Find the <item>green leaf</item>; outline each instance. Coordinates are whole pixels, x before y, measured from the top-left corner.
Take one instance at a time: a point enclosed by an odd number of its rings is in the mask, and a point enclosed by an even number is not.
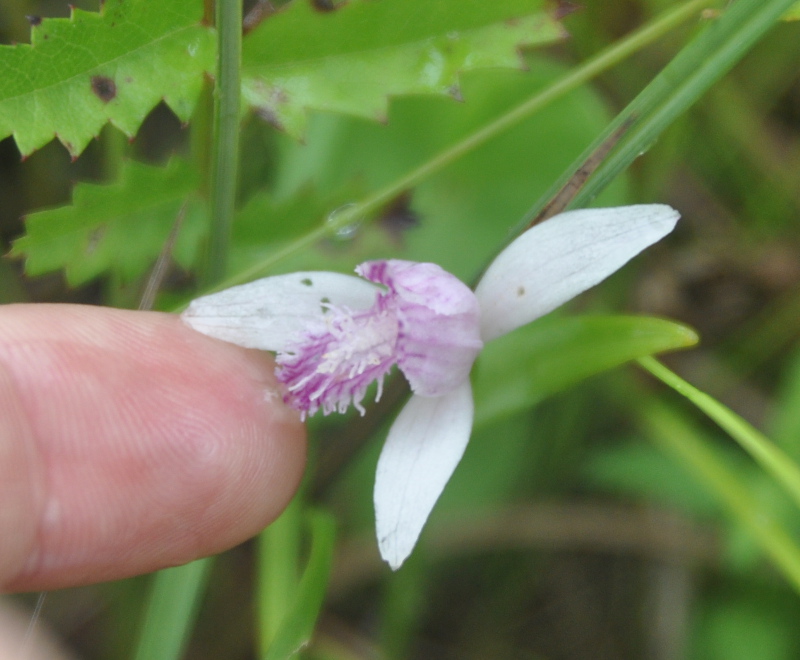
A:
[[[177,660],[181,657],[197,615],[201,598],[207,584],[210,569],[213,564],[213,558],[205,558],[185,565],[160,571],[155,574],[151,593],[146,608],[136,651],[135,660]]]
[[[312,2],[295,2],[267,20],[246,38],[243,45],[243,97],[261,116],[298,138],[304,134],[308,109],[335,111],[386,121],[389,95],[432,94],[459,96],[459,73],[482,67],[520,67],[519,47],[551,43],[565,34],[542,0],[506,0],[495,2],[440,0],[434,4],[424,0],[355,0],[332,13],[315,10]]]
[[[789,9],[782,17],[783,20],[788,21],[793,21],[800,20],[800,2],[798,2]]]
[[[77,156],[108,121],[133,138],[146,114],[163,99],[183,122],[190,118],[203,83],[203,73],[213,71],[216,46],[212,30],[199,24],[203,11],[201,0],[171,0],[167,2],[152,0],[107,0],[99,14],[73,9],[70,19],[47,19],[32,29],[31,44],[0,47],[0,139],[13,134],[21,153],[25,156],[57,136],[73,156]]]
[[[277,635],[286,616],[295,602],[300,578],[300,561],[304,514],[302,496],[298,493],[275,521],[264,529],[258,537],[257,553],[256,605],[258,640],[258,656],[264,656]]]
[[[26,257],[26,273],[33,275],[64,268],[68,282],[74,286],[84,283],[105,272],[114,271],[126,283],[145,273],[160,252],[183,204],[188,201],[187,213],[173,251],[174,258],[187,268],[194,261],[205,226],[206,211],[203,204],[192,196],[200,181],[197,172],[181,159],[174,159],[165,167],[154,167],[131,161],[124,165],[119,182],[109,185],[83,183],[75,186],[72,205],[30,214],[26,221],[27,235],[15,241],[11,255]]]
[[[295,603],[282,622],[279,630],[266,655],[264,660],[284,660],[294,657],[310,640],[326,593],[333,557],[335,530],[335,522],[331,515],[321,511],[315,511],[310,514],[310,522],[312,538],[311,552],[306,569],[301,579]]]
[[[688,327],[669,321],[648,317],[602,316],[560,317],[554,316],[542,319],[488,344],[481,355],[474,382],[476,406],[476,425],[485,424],[500,417],[529,407],[546,396],[566,388],[588,377],[645,355],[692,346],[697,342],[697,335]]]

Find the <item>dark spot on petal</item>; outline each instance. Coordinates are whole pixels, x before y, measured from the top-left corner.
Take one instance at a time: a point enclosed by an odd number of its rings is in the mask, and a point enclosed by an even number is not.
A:
[[[526,292],[525,288],[523,286],[519,286],[517,290],[517,296],[520,297],[524,296]]]
[[[309,278],[305,278],[301,280],[301,284],[305,285],[306,286],[311,287],[313,284],[312,280]]]
[[[329,312],[330,299],[326,297],[323,297],[320,302],[321,304],[321,310],[323,314],[325,314]]]
[[[91,86],[93,93],[105,103],[107,103],[114,99],[117,93],[117,89],[114,80],[108,77],[99,75],[91,77]]]
[[[31,15],[27,15],[26,18],[31,26],[35,27],[36,26],[40,25],[42,22],[42,18],[41,16]]]

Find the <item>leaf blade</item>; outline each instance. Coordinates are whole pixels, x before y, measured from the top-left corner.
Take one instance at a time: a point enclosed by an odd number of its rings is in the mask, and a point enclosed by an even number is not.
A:
[[[474,387],[476,402],[476,425],[484,424],[532,405],[543,398],[593,375],[645,355],[688,347],[696,343],[698,337],[691,329],[683,325],[657,318],[625,316],[582,316],[578,317],[548,317],[488,344],[485,348],[476,372]]]
[[[0,47],[0,68],[4,73],[0,80],[0,138],[13,135],[22,154],[27,155],[57,136],[73,156],[77,156],[108,121],[132,138],[148,112],[163,99],[182,121],[188,121],[202,87],[204,73],[212,71],[215,54],[213,31],[200,25],[202,5],[195,0],[178,0],[155,7],[151,0],[108,0],[100,13],[73,10],[70,19],[46,19],[32,29],[32,43]]]
[[[324,511],[316,510],[308,514],[312,540],[310,557],[300,582],[295,603],[287,613],[263,660],[285,660],[293,657],[306,646],[311,638],[317,618],[321,609],[326,591],[332,563],[335,537],[335,522],[332,516]]]
[[[27,234],[14,243],[10,256],[26,257],[26,273],[34,275],[64,268],[69,284],[76,286],[106,272],[115,271],[127,282],[141,276],[160,252],[181,206],[196,190],[199,175],[190,165],[179,159],[174,159],[165,167],[150,166],[131,161],[124,165],[118,182],[108,185],[82,183],[75,187],[72,205],[36,212],[26,218]],[[205,211],[199,203],[191,204],[174,252],[177,260],[187,267],[193,261],[205,226]]]
[[[453,0],[431,4],[417,0],[401,3],[384,0],[377,2],[356,1],[330,14],[315,12],[310,3],[294,3],[252,32],[243,44],[243,93],[245,102],[272,123],[286,130],[293,137],[302,137],[306,125],[308,108],[339,112],[385,121],[389,95],[412,94],[448,94],[458,97],[458,75],[464,71],[490,66],[521,67],[518,48],[552,42],[564,35],[559,23],[544,8],[544,2],[509,0],[499,3],[466,3]]]

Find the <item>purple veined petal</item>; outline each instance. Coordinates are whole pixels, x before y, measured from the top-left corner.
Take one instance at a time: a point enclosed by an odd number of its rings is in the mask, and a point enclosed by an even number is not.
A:
[[[378,462],[374,495],[377,537],[381,555],[395,571],[399,568],[412,551],[430,513],[463,454],[471,432],[474,408],[470,383],[466,381],[445,396],[430,398],[413,395],[392,426]]]
[[[456,277],[435,264],[396,260],[364,262],[355,270],[366,279],[387,286],[399,325],[396,352],[397,364],[408,380],[414,393],[423,396],[438,397],[452,390],[468,378],[472,366],[483,345],[480,336],[480,306],[474,292]]]
[[[490,265],[475,291],[481,305],[481,336],[485,342],[507,333],[549,312],[608,277],[640,252],[672,231],[680,214],[667,205],[634,205],[622,207],[571,211],[556,216],[528,230],[508,246]]]
[[[249,348],[277,351],[306,327],[310,321],[321,317],[326,304],[357,310],[372,306],[380,289],[373,284],[354,276],[330,272],[299,272],[265,278],[195,299],[181,316],[184,322],[201,333]]]

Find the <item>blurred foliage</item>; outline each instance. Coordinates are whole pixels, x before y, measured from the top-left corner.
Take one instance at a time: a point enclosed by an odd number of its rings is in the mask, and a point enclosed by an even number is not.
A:
[[[432,93],[459,98],[459,74],[481,67],[519,67],[519,48],[553,42],[564,34],[543,0],[513,0],[497,3],[430,3],[423,0],[407,0],[404,4],[355,1],[344,12],[335,12],[322,21],[315,3],[293,3],[259,26],[244,40],[242,62],[244,99],[261,116],[297,139],[304,134],[307,109],[343,112],[385,121],[389,95]]]
[[[692,343],[684,325],[656,319],[607,316],[612,311],[669,317],[700,331],[701,348],[667,357],[670,367],[765,431],[791,457],[800,461],[800,89],[800,22],[787,21],[774,27],[742,61],[597,200],[598,204],[660,201],[680,209],[683,217],[676,233],[566,310],[495,343],[475,371],[478,428],[410,563],[394,575],[381,565],[372,535],[371,483],[386,423],[352,416],[312,420],[313,454],[305,496],[334,513],[339,528],[330,589],[307,658],[398,658],[787,659],[800,657],[800,600],[769,563],[751,531],[730,515],[716,492],[660,441],[647,404],[655,398],[743,489],[757,514],[800,539],[800,515],[778,486],[735,444],[653,380],[629,368],[601,373],[636,357]],[[17,258],[0,264],[0,301],[63,301],[133,305],[180,212],[187,207],[158,304],[168,310],[191,297],[208,225],[206,173],[211,96],[202,74],[213,67],[213,30],[199,25],[202,2],[162,2],[163,12],[141,12],[142,0],[107,0],[102,18],[96,1],[79,2],[70,19],[66,0],[17,0],[0,6],[2,58],[63,58],[28,81],[11,72],[0,80],[0,135],[0,179],[0,237]],[[244,99],[260,111],[244,118],[239,199],[229,268],[239,273],[274,256],[330,218],[481,127],[675,2],[671,0],[623,0],[589,4],[558,22],[541,2],[464,3],[460,14],[422,2],[356,1],[335,11],[332,2],[296,0],[285,12],[265,18],[244,40]],[[273,272],[306,268],[348,270],[364,259],[390,256],[435,262],[473,282],[525,213],[611,120],[716,14],[706,14],[437,172],[382,211],[280,261]],[[44,615],[83,659],[129,658],[140,636],[146,582],[139,579],[50,594]],[[222,555],[213,568],[184,658],[256,658],[253,606],[265,596],[254,573],[255,547],[249,544]],[[282,638],[291,647],[305,638],[320,583],[308,578]],[[307,576],[327,572],[320,548],[333,541],[327,521],[313,550],[301,553]],[[67,35],[66,41],[96,43],[97,62],[79,62],[80,49],[58,53],[47,36]],[[130,29],[123,40],[94,34],[123,10]],[[121,84],[115,99],[91,77],[131,76],[130,96]],[[342,465],[329,482],[315,489],[315,467]],[[197,45],[191,67],[177,53]],[[552,44],[563,26],[572,38]]]

